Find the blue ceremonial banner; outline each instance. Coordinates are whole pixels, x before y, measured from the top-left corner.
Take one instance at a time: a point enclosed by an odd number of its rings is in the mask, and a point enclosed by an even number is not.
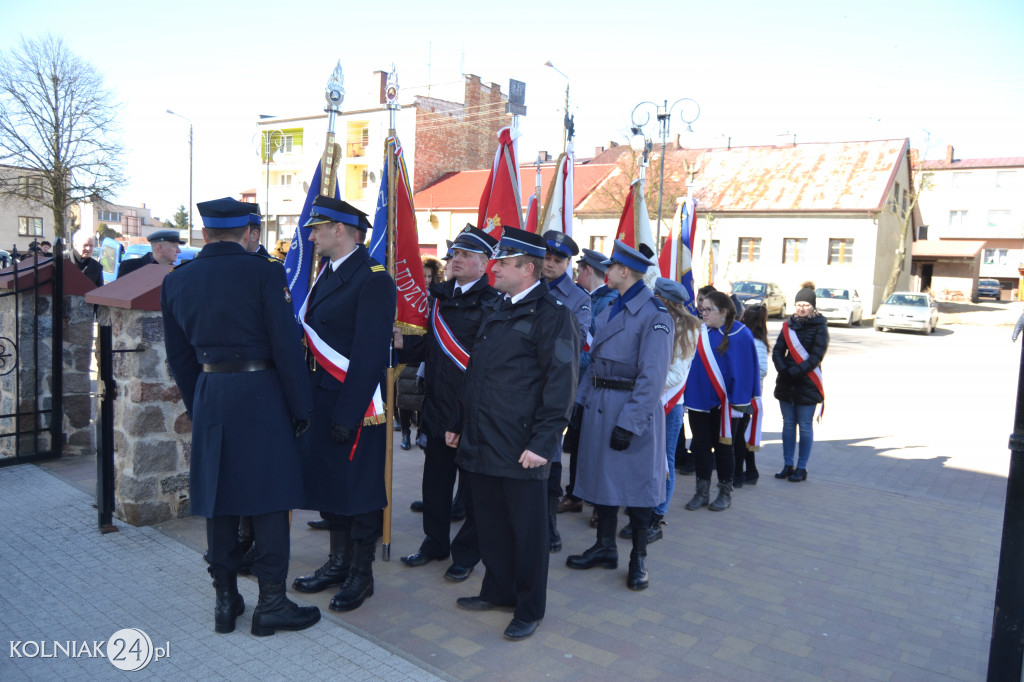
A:
[[[377,201],[372,223],[372,231],[368,249],[369,255],[382,265],[387,267],[387,254],[388,232],[387,227],[388,209],[387,204],[390,155],[386,154]]]
[[[681,217],[679,228],[683,250],[683,266],[680,273],[680,280],[690,297],[689,301],[684,304],[691,314],[699,317],[696,307],[696,300],[694,288],[694,280],[692,268],[692,257],[696,232],[696,224],[697,202],[689,196],[682,204]]]
[[[309,218],[312,205],[321,185],[321,175],[320,162],[318,162],[293,236],[284,262],[287,281],[296,317],[308,293],[314,252],[314,247],[309,238],[312,228],[303,227]],[[340,193],[336,182],[334,195],[338,199]]]

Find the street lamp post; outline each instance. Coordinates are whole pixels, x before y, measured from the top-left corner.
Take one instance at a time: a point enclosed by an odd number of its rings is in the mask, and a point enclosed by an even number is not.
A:
[[[656,243],[660,247],[660,237],[664,180],[664,174],[665,152],[670,131],[671,116],[677,105],[688,102],[696,110],[692,117],[687,118],[685,106],[681,108],[679,115],[682,122],[686,124],[688,132],[692,132],[691,124],[699,118],[700,108],[697,102],[690,98],[682,98],[669,105],[667,100],[661,105],[648,101],[642,102],[634,107],[631,116],[634,137],[639,136],[644,126],[650,122],[651,116],[649,112],[642,112],[644,116],[642,122],[638,118],[638,112],[647,105],[654,109],[659,126],[661,147],[659,192]]]
[[[568,76],[554,65],[549,59],[544,66],[549,67],[566,79],[565,103],[564,112],[563,150],[565,153],[568,141],[571,137],[570,131],[572,127],[572,121],[569,113],[570,95],[570,80]]]
[[[189,219],[188,225],[189,237],[188,242],[191,247],[193,244],[193,152],[193,124],[191,120],[167,108],[166,113],[181,118],[189,123]]]

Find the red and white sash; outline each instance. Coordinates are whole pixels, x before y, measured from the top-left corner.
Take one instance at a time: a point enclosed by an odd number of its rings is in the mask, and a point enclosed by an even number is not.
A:
[[[306,321],[307,306],[313,291],[312,287],[310,293],[306,298],[299,311],[299,318],[303,327],[308,347],[314,355],[318,363],[332,376],[340,382],[344,383],[350,363],[349,359],[323,341]],[[375,425],[385,422],[386,418],[380,385],[375,388],[372,399],[365,413],[362,425]],[[317,283],[330,265],[328,264],[319,271],[317,278]]]
[[[664,411],[667,416],[678,403],[683,396],[685,390],[686,382],[685,380],[680,384],[667,388],[660,399],[664,407]]]
[[[809,354],[801,343],[797,335],[790,327],[787,320],[782,326],[783,336],[790,354],[793,359],[799,364],[807,360]],[[824,413],[824,405],[825,393],[823,385],[823,375],[819,364],[808,376],[808,377],[818,390],[822,397],[822,407],[817,420],[820,421]]]
[[[752,410],[749,422],[744,433],[744,437],[747,447],[750,451],[757,451],[760,449],[762,437],[763,413],[763,405],[761,396],[755,396],[750,404]]]
[[[732,441],[732,431],[731,412],[724,378],[710,345],[707,324],[702,324],[697,346],[697,353],[704,367],[706,373],[720,401],[720,428],[719,441],[729,445]]]
[[[466,371],[471,353],[458,341],[441,314],[439,307],[439,301],[435,298],[432,314],[432,322],[434,330],[434,337],[441,350],[462,372]]]

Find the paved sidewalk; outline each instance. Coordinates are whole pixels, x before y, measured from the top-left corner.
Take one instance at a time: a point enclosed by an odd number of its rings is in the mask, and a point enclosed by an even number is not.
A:
[[[728,512],[684,511],[694,478],[679,476],[663,539],[649,547],[650,589],[637,593],[624,588],[629,542],[619,540],[620,567],[616,570],[571,571],[563,562],[595,541],[585,513],[558,516],[565,549],[551,558],[547,614],[537,634],[524,642],[508,642],[500,635],[510,616],[506,612],[468,613],[455,608],[455,598],[479,593],[481,567],[463,585],[444,582],[445,561],[410,570],[398,560],[421,543],[421,516],[408,511],[409,501],[419,498],[422,452],[395,450],[392,560],[375,562],[375,594],[357,611],[335,615],[326,609],[332,591],[301,598],[322,608],[326,619],[309,631],[256,639],[247,632],[257,588],[251,579],[239,580],[248,605],[236,633],[219,637],[212,632],[213,591],[200,558],[205,539],[203,519],[189,518],[140,529],[120,523],[121,533],[100,537],[91,503],[96,463],[88,457],[0,469],[0,510],[6,521],[0,540],[0,639],[103,640],[120,628],[139,627],[159,646],[170,641],[173,654],[139,672],[150,677],[232,678],[430,679],[430,672],[462,680],[692,680],[753,682],[831,680],[932,681],[985,679],[991,628],[1019,345],[1010,344],[1008,328],[964,325],[946,328],[931,337],[834,328],[827,362],[828,414],[816,427],[809,481],[797,485],[772,478],[781,463],[778,407],[768,397],[760,483],[738,490]],[[0,679],[123,676],[108,661],[13,659],[0,650]],[[294,512],[290,578],[318,567],[327,556],[327,534],[305,527],[313,513]]]
[[[213,632],[213,589],[196,552],[155,529],[119,524],[120,532],[102,535],[96,530],[96,515],[91,497],[35,465],[0,468],[0,516],[5,522],[0,539],[0,679],[75,680],[121,679],[133,674],[141,678],[213,680],[435,680],[439,677],[396,653],[341,626],[329,616],[308,630],[257,638],[248,633],[258,590],[253,580],[238,581],[247,607],[234,633],[219,636]],[[153,661],[136,674],[120,671],[106,658],[64,656],[61,650],[56,658],[25,657],[36,653],[35,645],[16,645],[20,657],[12,657],[11,642],[47,642],[46,654],[55,651],[52,643],[83,642],[105,641],[122,628],[140,628],[151,638],[154,647],[169,647],[169,657]]]

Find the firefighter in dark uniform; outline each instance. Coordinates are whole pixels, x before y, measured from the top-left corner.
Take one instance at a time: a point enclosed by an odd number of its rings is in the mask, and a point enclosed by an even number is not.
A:
[[[385,446],[390,434],[382,402],[396,309],[396,286],[384,267],[371,258],[363,243],[370,225],[365,214],[341,200],[319,196],[313,202],[307,226],[313,227],[309,238],[315,245],[317,255],[326,259],[302,309],[313,394],[313,422],[309,436],[303,443],[303,468],[307,508],[320,512],[330,531],[330,550],[327,562],[312,575],[297,578],[292,585],[301,592],[315,592],[341,585],[329,604],[332,610],[347,611],[358,608],[374,589],[372,566],[377,541],[382,533],[383,509],[387,503],[385,480]]]
[[[418,551],[401,559],[406,565],[416,567],[452,556],[452,563],[444,575],[447,580],[458,582],[467,579],[480,557],[472,504],[466,504],[467,517],[453,541],[449,540],[453,489],[456,476],[456,450],[445,443],[444,433],[455,430],[458,400],[463,391],[466,374],[465,360],[472,351],[478,328],[500,294],[488,282],[486,268],[498,241],[475,227],[468,224],[452,244],[451,278],[444,282],[432,284],[430,290],[433,301],[427,335],[416,336],[396,334],[395,348],[403,348],[399,355],[400,361],[412,363],[425,361],[425,396],[420,428],[427,438],[422,486],[424,539]]]
[[[207,243],[195,259],[169,273],[163,282],[161,297],[168,363],[193,423],[190,482],[192,513],[207,518],[208,556],[216,590],[215,631],[231,632],[245,605],[237,589],[236,574],[243,561],[237,538],[240,515],[252,515],[259,542],[251,572],[259,579],[259,601],[252,618],[252,634],[269,636],[279,629],[299,630],[318,622],[321,613],[314,607],[298,607],[284,596],[289,556],[289,509],[302,506],[303,492],[297,439],[308,427],[312,407],[301,344],[283,269],[266,259],[247,253],[243,245],[249,230],[249,205],[227,198],[198,204]]]
[[[592,317],[590,332],[592,338],[597,332],[597,324],[601,315],[618,296],[618,292],[610,288],[605,281],[607,267],[604,263],[606,259],[604,255],[591,249],[583,248],[581,257],[577,262],[576,284],[590,296]],[[563,451],[571,455],[569,481],[565,490],[565,496],[558,502],[557,513],[582,512],[584,502],[574,494],[578,463],[578,451],[579,433],[570,427],[566,435]],[[580,372],[581,381],[590,361],[590,350],[581,351]]]
[[[184,244],[185,240],[181,239],[179,231],[171,229],[154,231],[147,238],[151,245],[152,251],[138,258],[122,261],[118,269],[117,276],[119,278],[152,263],[173,265],[177,259],[180,252],[180,244]]]
[[[672,355],[675,325],[668,311],[644,284],[643,275],[653,263],[636,250],[616,240],[607,275],[609,284],[620,293],[614,304],[601,316],[593,343],[591,361],[578,390],[572,420],[580,435],[580,451],[587,454],[580,462],[576,485],[579,496],[595,504],[598,518],[597,543],[579,555],[567,557],[568,568],[617,567],[616,520],[618,506],[626,506],[634,534],[626,585],[636,591],[649,586],[645,551],[654,507],[664,501],[666,493],[665,414],[661,400]]]
[[[481,557],[486,569],[479,596],[458,598],[458,607],[475,611],[514,606],[514,617],[503,633],[512,641],[532,636],[545,613],[549,552],[547,512],[547,483],[550,465],[566,423],[576,386],[579,351],[578,323],[566,306],[552,296],[540,275],[547,246],[541,235],[506,227],[492,266],[496,289],[505,294],[480,326],[468,367],[456,431],[446,433],[447,445],[458,448],[457,463],[466,474],[477,524]]]
[[[550,230],[543,235],[546,247],[545,261],[542,273],[552,295],[566,306],[574,315],[577,321],[581,348],[580,363],[584,358],[584,348],[592,325],[591,300],[587,293],[574,284],[571,270],[572,258],[579,253],[579,247],[572,238],[561,232]],[[551,460],[548,500],[548,512],[550,552],[559,552],[563,545],[557,529],[557,511],[562,492],[561,482],[562,474],[562,446],[561,438]]]

